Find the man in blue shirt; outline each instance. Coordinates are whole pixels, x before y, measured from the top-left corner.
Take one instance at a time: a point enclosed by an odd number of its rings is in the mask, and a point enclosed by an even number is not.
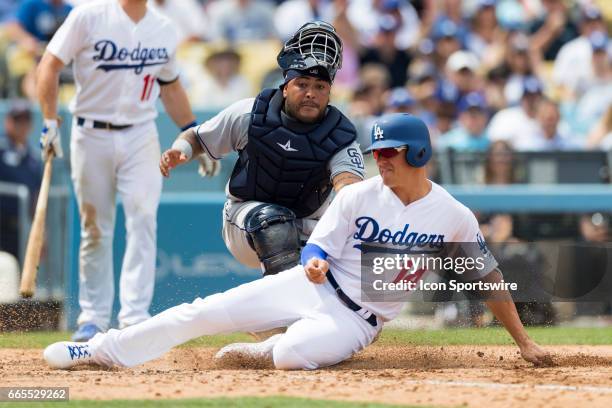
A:
[[[40,56],[44,49],[44,44],[49,41],[70,12],[72,7],[62,0],[23,0],[17,8],[13,17],[7,18],[5,29],[10,39],[15,42],[23,49],[27,51],[33,56]]]
[[[5,182],[25,185],[30,193],[31,203],[35,202],[41,180],[41,164],[37,154],[33,154],[28,145],[27,139],[32,129],[32,115],[28,104],[24,101],[16,101],[12,106],[4,119],[4,131],[0,139],[0,182]],[[19,259],[19,247],[18,202],[16,196],[0,195],[0,249],[10,253]]]
[[[488,112],[486,102],[483,96],[479,93],[475,92],[471,92],[461,98],[458,104],[459,115],[458,126],[441,136],[439,140],[439,148],[444,149],[452,149],[456,151],[483,152],[487,150],[490,142],[486,131],[486,127],[488,120]]]
[[[48,42],[59,27],[68,15],[72,7],[61,0],[25,0],[20,5],[16,14],[16,18],[19,24],[30,34],[40,41]]]

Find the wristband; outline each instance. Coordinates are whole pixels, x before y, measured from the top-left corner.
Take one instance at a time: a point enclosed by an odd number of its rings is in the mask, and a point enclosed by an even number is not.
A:
[[[57,128],[58,126],[58,120],[56,119],[46,119],[46,117],[43,121],[44,124],[46,128],[50,129],[51,128]]]
[[[191,122],[184,126],[180,129],[182,132],[187,130],[193,127],[197,126],[197,122],[195,120]]]
[[[187,158],[187,160],[190,160],[193,154],[193,150],[191,145],[187,140],[179,138],[180,139],[175,140],[172,146],[172,149],[181,151]]]
[[[315,244],[307,243],[305,247],[302,249],[301,256],[301,264],[305,266],[308,261],[313,258],[316,258],[324,260],[326,259],[328,254],[320,247]]]

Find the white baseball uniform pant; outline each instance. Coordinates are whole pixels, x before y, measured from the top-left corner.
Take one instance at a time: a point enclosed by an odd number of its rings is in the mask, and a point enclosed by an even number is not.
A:
[[[223,221],[222,236],[227,248],[234,257],[242,264],[252,268],[260,268],[260,262],[256,252],[251,246],[248,241],[245,226],[246,215],[255,207],[264,203],[257,201],[241,201],[226,200],[223,211]],[[316,225],[317,220],[313,219],[304,218],[296,220],[296,225],[300,234],[300,238],[306,241]]]
[[[79,291],[79,302],[81,310],[77,324],[93,323],[103,330],[109,328],[114,294],[113,267],[113,236],[115,221],[117,192],[122,201],[125,214],[126,244],[120,280],[120,297],[121,309],[118,317],[121,328],[150,318],[148,310],[153,296],[156,256],[156,216],[162,188],[162,179],[158,166],[160,155],[158,135],[154,122],[150,121],[122,130],[94,129],[73,124],[71,142],[71,164],[72,178],[79,208],[81,228]]]
[[[146,321],[122,330],[111,329],[106,333],[97,334],[89,343],[95,361],[102,365],[111,366],[115,365],[131,367],[159,357],[175,346],[204,335],[250,331],[258,332],[281,326],[289,326],[287,330],[275,344],[272,353],[275,367],[281,369],[314,369],[335,364],[348,358],[371,343],[382,327],[381,320],[375,328],[342,303],[329,283],[315,284],[307,280],[303,266],[299,265],[286,271],[247,283],[219,294],[197,299],[191,304],[186,303],[167,310]]]

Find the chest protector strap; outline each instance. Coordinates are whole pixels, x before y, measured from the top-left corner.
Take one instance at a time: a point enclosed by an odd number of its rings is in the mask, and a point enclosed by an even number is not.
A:
[[[315,212],[330,194],[332,189],[328,164],[334,154],[351,143],[356,139],[356,131],[353,125],[339,110],[332,106],[328,106],[327,114],[320,124],[307,132],[299,132],[284,125],[281,118],[281,111],[284,101],[282,93],[279,89],[265,89],[256,97],[251,114],[247,146],[240,153],[230,178],[229,189],[231,194],[244,200],[252,200],[281,205],[292,210],[299,219]]]

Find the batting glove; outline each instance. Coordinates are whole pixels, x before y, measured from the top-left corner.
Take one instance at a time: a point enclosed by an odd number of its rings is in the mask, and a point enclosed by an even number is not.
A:
[[[41,155],[43,162],[47,162],[46,161],[51,150],[57,158],[63,158],[63,151],[61,145],[61,141],[60,132],[58,126],[58,121],[54,119],[45,119],[40,139]]]
[[[199,163],[198,172],[201,177],[213,177],[219,174],[221,168],[221,164],[219,160],[214,160],[206,153],[202,153],[196,157]]]

